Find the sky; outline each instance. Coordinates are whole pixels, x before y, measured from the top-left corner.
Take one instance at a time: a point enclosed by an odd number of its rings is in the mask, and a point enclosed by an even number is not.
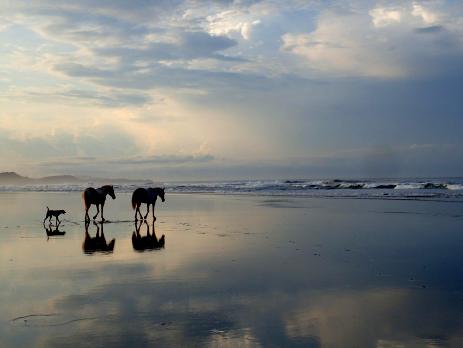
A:
[[[312,1],[308,0],[264,1],[119,0],[109,1],[76,0],[70,1],[0,1],[0,171],[12,171],[31,176],[66,174],[170,180],[208,180],[213,179],[397,177],[463,176],[463,3],[456,1]]]

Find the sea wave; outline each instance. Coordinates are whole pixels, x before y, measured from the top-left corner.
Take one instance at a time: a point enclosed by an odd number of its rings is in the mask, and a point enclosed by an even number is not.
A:
[[[396,199],[445,199],[450,200],[463,199],[463,178],[441,179],[418,179],[344,180],[340,179],[326,180],[307,180],[299,179],[277,180],[246,180],[199,182],[159,182],[155,184],[148,182],[133,182],[114,185],[117,192],[132,192],[136,187],[159,186],[165,187],[167,192],[178,193],[208,193],[231,194],[311,196],[316,197],[340,197]],[[26,185],[6,185],[0,186],[0,192],[80,192],[93,183],[80,183],[78,184],[48,184]]]

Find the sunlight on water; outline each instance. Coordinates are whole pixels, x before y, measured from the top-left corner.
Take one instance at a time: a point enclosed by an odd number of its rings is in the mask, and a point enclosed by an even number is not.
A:
[[[90,223],[86,237],[80,193],[38,193],[0,193],[0,271],[1,343],[7,346],[142,346],[148,344],[159,346],[329,346],[459,346],[463,341],[463,274],[461,268],[463,203],[370,201],[280,197],[250,197],[167,194],[166,203],[156,202],[156,223],[134,223],[129,194],[119,193],[116,200],[107,200],[105,216],[110,222],[103,225]],[[42,222],[46,206],[67,210],[58,229]],[[97,232],[100,238],[96,248],[82,247],[86,238],[96,238]],[[105,248],[114,239],[114,250]],[[148,230],[156,241],[146,239]],[[163,234],[165,245],[157,245]]]

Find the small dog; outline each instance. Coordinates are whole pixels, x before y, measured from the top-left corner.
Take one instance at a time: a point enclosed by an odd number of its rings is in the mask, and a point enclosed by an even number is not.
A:
[[[45,224],[45,222],[48,217],[49,221],[50,223],[53,216],[56,218],[56,222],[59,223],[60,223],[60,221],[58,217],[62,214],[66,214],[66,211],[64,210],[50,210],[47,205],[47,209],[46,216],[43,221]]]

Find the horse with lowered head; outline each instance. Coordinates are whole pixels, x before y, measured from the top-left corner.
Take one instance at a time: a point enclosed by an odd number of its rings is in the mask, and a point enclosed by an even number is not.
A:
[[[154,208],[158,195],[164,203],[165,199],[165,193],[164,188],[138,188],[133,192],[132,197],[132,208],[136,210],[135,213],[135,221],[137,221],[137,215],[140,215],[141,220],[146,220],[149,213],[149,208],[152,204],[152,211],[153,221],[157,220],[154,214]],[[144,218],[140,211],[140,207],[142,203],[147,203],[147,211]]]
[[[99,207],[101,206],[101,214],[102,222],[106,221],[103,215],[103,211],[106,198],[108,194],[114,199],[116,198],[114,191],[113,185],[105,185],[96,189],[92,187],[86,188],[82,194],[85,210],[85,221],[91,221],[89,216],[88,211],[92,204],[96,205],[97,213],[93,217],[94,221],[98,215],[100,211]]]

